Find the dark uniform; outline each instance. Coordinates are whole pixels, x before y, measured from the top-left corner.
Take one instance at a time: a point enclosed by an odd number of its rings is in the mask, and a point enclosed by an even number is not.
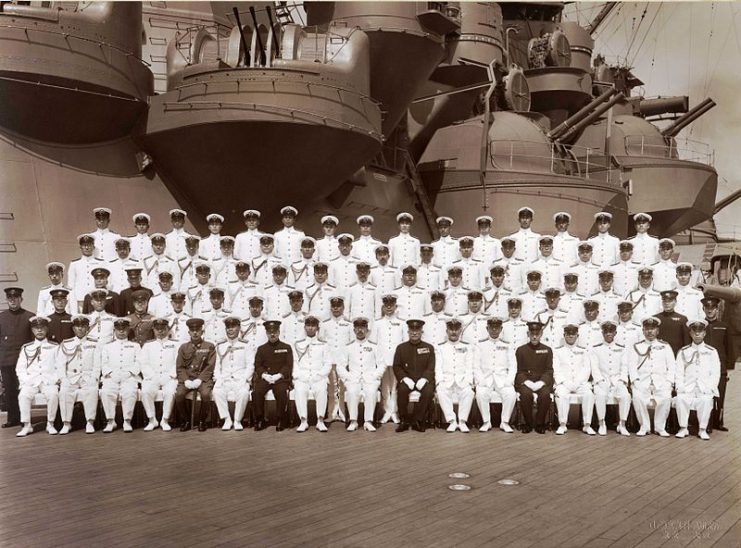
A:
[[[48,325],[47,340],[58,343],[58,344],[67,339],[74,337],[74,332],[72,328],[72,324],[71,315],[66,313],[59,313],[55,312],[49,315],[48,314],[49,321]]]
[[[121,298],[119,294],[113,291],[105,290],[107,294],[104,310],[110,314],[120,317],[125,315],[123,311],[123,307],[121,303]],[[91,301],[92,300],[90,294],[87,294],[84,299],[83,304],[82,313],[89,314],[94,311]],[[132,302],[132,313],[133,311],[133,300]]]
[[[256,424],[263,422],[265,394],[272,389],[276,402],[278,427],[282,427],[288,400],[288,392],[293,366],[293,355],[291,346],[279,340],[274,343],[268,342],[258,347],[255,357],[255,367],[252,398],[253,398],[254,417]],[[268,383],[262,376],[265,372],[270,375],[281,374],[283,378],[272,384]]]
[[[202,422],[206,410],[210,407],[209,403],[212,397],[213,380],[216,358],[215,346],[210,342],[203,340],[197,344],[189,341],[181,345],[178,350],[176,362],[178,385],[176,389],[174,399],[181,422],[188,416],[186,401],[186,395],[190,390],[184,386],[184,381],[199,379],[203,381],[197,390],[201,397],[200,422]]]
[[[402,423],[419,425],[423,423],[435,390],[435,354],[434,347],[429,343],[422,341],[415,343],[408,341],[398,345],[395,352],[393,362],[393,371],[397,381],[397,405]],[[407,412],[409,398],[411,391],[407,385],[401,381],[404,377],[408,377],[416,383],[419,379],[424,378],[428,381],[420,391],[420,399],[416,406],[413,417],[409,417]]]
[[[149,341],[154,340],[153,320],[155,319],[153,315],[147,313],[140,316],[134,313],[126,317],[130,322],[128,339],[137,342],[142,346]]]
[[[676,312],[666,313],[668,312],[662,312],[653,316],[659,318],[661,322],[659,329],[658,339],[662,340],[670,345],[674,356],[684,347],[692,343],[687,325],[688,318],[685,316]]]
[[[20,412],[18,404],[19,382],[15,370],[18,357],[22,346],[34,339],[29,321],[34,314],[21,307],[14,311],[9,310],[0,312],[0,373],[3,383],[5,403],[8,414],[7,421],[2,427],[8,427],[20,424]],[[6,288],[6,295],[15,290],[17,295],[23,294],[19,288]]]
[[[143,290],[149,293],[149,298],[153,297],[153,292],[151,289],[141,286],[134,288],[130,287],[122,290],[119,296],[120,306],[120,315],[129,315],[134,313],[134,302],[133,295],[135,292]]]
[[[550,347],[540,343],[534,346],[530,342],[517,348],[515,355],[517,366],[517,371],[515,379],[515,389],[520,393],[520,404],[527,430],[532,429],[534,424],[537,429],[544,429],[546,415],[551,402],[551,394],[553,387],[553,353]],[[533,412],[534,392],[523,383],[528,380],[533,382],[544,381],[544,386],[538,391],[537,408],[535,423],[533,423]]]
[[[714,413],[713,422],[713,427],[717,429],[724,428],[723,421],[723,411],[728,375],[727,371],[730,364],[734,364],[736,358],[732,338],[732,334],[730,326],[726,323],[718,319],[711,321],[706,318],[708,323],[704,342],[717,350],[720,359],[721,371],[719,386],[719,396],[717,399],[717,408]]]

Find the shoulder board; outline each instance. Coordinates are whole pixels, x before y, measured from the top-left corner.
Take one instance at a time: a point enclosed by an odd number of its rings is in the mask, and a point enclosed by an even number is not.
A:
[[[69,342],[74,341],[74,337],[66,339],[64,339],[63,342]]]
[[[656,342],[666,345],[667,345],[669,344],[665,341],[660,339],[656,339]]]
[[[31,345],[36,341],[30,341],[30,342],[23,344],[22,348],[26,348],[24,347]]]
[[[505,340],[503,339],[499,339],[501,343],[506,344],[510,344],[510,341]]]
[[[81,260],[81,257],[79,257],[77,258],[72,260],[71,263],[73,263]]]
[[[690,345],[687,345],[681,348],[680,350],[684,350],[689,348],[691,347],[691,343]]]
[[[335,286],[331,284],[327,283],[327,287],[329,287],[335,289],[336,289],[336,286]]]
[[[95,258],[94,261],[103,263],[106,261],[104,260],[99,258]]]
[[[49,340],[45,341],[44,340],[45,344],[46,344],[53,347],[58,345],[60,344],[54,341],[47,341]]]
[[[469,345],[469,343],[465,341],[459,340],[459,344],[468,345]]]
[[[448,344],[448,341],[444,341],[446,342],[439,343],[438,342],[436,346],[442,346],[446,344],[447,342]]]
[[[478,341],[479,344],[487,342],[487,341],[491,339],[488,338],[483,338]]]
[[[596,347],[594,348],[599,347],[604,345],[604,343],[599,343],[593,346]]]
[[[619,344],[620,343],[615,343],[615,345],[621,348],[625,348],[625,345]]]

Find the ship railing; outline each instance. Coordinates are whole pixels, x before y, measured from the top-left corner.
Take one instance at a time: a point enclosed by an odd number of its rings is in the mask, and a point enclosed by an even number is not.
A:
[[[619,177],[614,173],[614,168],[608,161],[601,150],[588,147],[572,146],[566,146],[556,143],[547,144],[540,141],[514,140],[505,141],[490,141],[490,166],[500,170],[510,170],[525,169],[538,172],[574,176],[586,179],[593,179],[611,183],[619,181]],[[548,152],[544,151],[548,146]]]
[[[204,30],[216,40],[216,46],[217,58],[222,59],[225,57],[227,48],[230,28],[217,22],[209,24],[201,24],[188,26],[178,31],[175,37],[176,43],[176,47],[189,65],[196,64],[202,61],[198,59],[194,59],[193,54],[199,52],[194,52],[193,43],[195,38],[200,31]],[[182,51],[187,48],[187,53]]]
[[[625,151],[628,156],[636,156],[652,158],[666,158],[677,159],[700,163],[710,166],[714,166],[715,160],[715,150],[707,143],[701,141],[685,138],[672,138],[668,144],[664,143],[647,142],[646,136],[640,135],[624,136]]]

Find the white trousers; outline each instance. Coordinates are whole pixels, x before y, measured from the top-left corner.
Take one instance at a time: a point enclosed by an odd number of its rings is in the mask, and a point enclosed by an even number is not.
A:
[[[250,398],[250,385],[244,381],[231,380],[217,380],[212,392],[213,398],[217,406],[221,420],[229,418],[229,410],[228,401],[235,401],[234,422],[241,422],[244,416],[246,408]]]
[[[361,396],[362,394],[364,405],[364,418],[365,422],[372,422],[373,420],[379,386],[378,382],[364,382],[351,382],[345,383],[345,398],[347,405],[350,420],[357,421],[358,417],[358,410]]]
[[[174,401],[174,395],[177,387],[178,381],[167,376],[158,379],[142,380],[141,400],[147,417],[151,420],[156,418],[156,413],[155,402],[158,391],[162,389],[163,395],[163,406],[162,419],[166,421],[171,417]]]
[[[62,420],[65,422],[70,422],[72,418],[74,403],[80,400],[83,404],[86,421],[91,421],[95,420],[97,410],[98,394],[98,390],[95,385],[82,387],[78,384],[73,384],[63,381],[59,393],[59,404]]]
[[[385,413],[393,414],[397,413],[397,381],[391,365],[386,368],[381,381],[381,389],[382,401]]]
[[[605,418],[607,401],[612,398],[618,399],[619,421],[626,421],[630,410],[631,401],[631,397],[626,386],[619,381],[612,385],[609,381],[594,384],[595,405],[598,419],[602,422]]]
[[[678,394],[675,400],[678,421],[680,428],[686,428],[688,425],[689,415],[692,408],[696,409],[698,420],[700,430],[706,429],[710,418],[713,407],[713,394],[702,394],[698,392],[691,393],[684,393]]]
[[[53,384],[50,385],[44,384],[37,386],[33,386],[21,385],[18,397],[18,401],[20,412],[21,422],[25,424],[31,422],[31,408],[35,395],[39,393],[43,394],[47,402],[47,421],[52,422],[55,420],[58,407],[59,407],[59,394],[57,386]]]
[[[484,423],[490,423],[491,419],[490,406],[491,400],[494,394],[498,394],[502,401],[501,423],[509,423],[516,401],[516,393],[513,386],[505,386],[498,390],[495,387],[477,386],[476,391],[476,401]]]
[[[592,420],[593,411],[595,400],[594,394],[590,385],[586,383],[578,385],[568,384],[560,384],[555,388],[556,402],[559,417],[559,421],[563,424],[567,422],[570,405],[570,394],[578,394],[581,398],[582,415],[584,425],[589,425]]]
[[[304,420],[308,418],[308,407],[309,393],[312,392],[315,400],[317,418],[325,418],[327,403],[327,379],[322,380],[312,383],[296,380],[294,380],[294,396],[297,412],[300,418]]]
[[[105,415],[107,420],[111,420],[115,419],[116,407],[119,396],[121,396],[123,417],[125,421],[130,421],[132,417],[137,398],[137,382],[134,380],[128,380],[121,382],[109,379],[104,379],[102,387],[100,391],[100,397]]]
[[[651,399],[655,399],[656,405],[654,416],[654,424],[657,431],[665,430],[666,426],[666,422],[671,408],[671,390],[662,390],[644,391],[634,386],[633,389],[633,406],[642,429],[650,430],[650,416],[648,410],[648,406]]]
[[[453,402],[454,398],[458,398],[458,420],[462,422],[467,422],[474,397],[473,389],[469,386],[460,387],[454,383],[451,387],[446,387],[438,384],[436,388],[437,398],[444,415],[446,421],[451,422],[456,420],[456,415],[454,411]]]

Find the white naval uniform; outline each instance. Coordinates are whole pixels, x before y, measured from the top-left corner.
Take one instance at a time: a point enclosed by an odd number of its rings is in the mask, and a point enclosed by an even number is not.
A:
[[[304,311],[294,312],[292,311],[282,317],[281,319],[280,332],[280,340],[292,346],[293,346],[295,342],[305,337],[305,319],[307,315]]]
[[[284,282],[280,285],[272,284],[266,287],[263,293],[264,301],[264,317],[269,320],[279,320],[291,310],[288,294],[295,289]]]
[[[254,258],[253,258],[250,264],[250,275],[249,279],[254,283],[263,289],[269,285],[271,285],[273,280],[272,275],[272,270],[275,265],[284,265],[288,270],[287,264],[284,264],[282,258],[274,254],[270,255],[261,254]]]
[[[450,285],[444,292],[446,297],[444,309],[446,313],[456,317],[465,314],[468,309],[468,296],[469,288],[461,286],[454,286]]]
[[[381,315],[381,311],[378,307],[376,286],[369,282],[364,283],[357,281],[349,287],[347,291],[347,300],[346,305],[347,315],[349,318],[366,317],[369,321],[369,326],[372,326],[372,322]]]
[[[426,342],[433,345],[441,344],[447,340],[447,321],[453,318],[453,316],[443,311],[439,312],[432,311],[422,317],[425,322],[423,329],[423,334],[422,339]]]
[[[650,265],[653,270],[653,288],[658,292],[675,289],[677,284],[676,271],[676,263],[670,259],[666,260],[661,259],[657,262]]]
[[[594,395],[589,377],[594,376],[596,381],[601,379],[599,371],[592,362],[589,349],[580,346],[566,344],[553,350],[553,365],[556,402],[560,423],[564,424],[567,422],[570,404],[570,394],[580,395],[584,426],[591,425],[594,403]]]
[[[195,270],[195,263],[201,261],[206,262],[205,258],[201,257],[198,255],[188,255],[187,251],[185,256],[181,257],[177,260],[179,273],[180,274],[178,286],[173,285],[173,287],[177,287],[179,291],[186,292],[191,287],[198,283]],[[212,276],[209,280],[213,280]]]
[[[602,380],[593,384],[597,416],[600,421],[605,420],[607,401],[614,397],[618,402],[619,420],[626,421],[630,410],[631,398],[627,388],[628,382],[628,372],[623,357],[625,347],[615,342],[609,343],[603,341],[592,348],[593,360],[600,372]]]
[[[73,309],[77,310],[78,303],[82,303],[86,295],[95,289],[94,279],[91,273],[95,268],[106,267],[108,263],[95,257],[82,256],[71,261],[67,270],[67,274],[68,284],[72,291],[68,298],[71,301],[78,301],[73,304]],[[78,310],[81,311],[81,305]]]
[[[86,420],[91,421],[95,419],[98,399],[98,382],[100,375],[100,369],[96,359],[96,343],[85,338],[72,337],[63,341],[59,346],[59,351],[57,355],[57,367],[61,376],[61,385],[59,395],[59,403],[62,420],[70,423],[75,401],[83,401]]]
[[[397,346],[405,341],[406,325],[397,315],[383,316],[373,323],[370,340],[377,344],[379,356],[381,363],[385,368],[381,384],[382,398],[385,412],[393,414],[397,412],[397,401],[396,397],[397,381],[393,372],[393,360]]]
[[[328,320],[321,322],[319,332],[322,338],[328,345],[332,367],[328,379],[329,380],[327,389],[328,393],[327,418],[331,419],[344,414],[344,393],[338,381],[337,367],[344,361],[343,355],[347,347],[354,339],[353,324],[345,318],[332,315]]]
[[[173,291],[172,289],[166,293],[161,291],[149,300],[148,308],[148,312],[156,318],[159,317],[165,317],[174,313],[171,297]]]
[[[520,317],[514,319],[509,316],[503,324],[501,336],[502,339],[510,342],[514,350],[525,344],[529,341],[527,322]]]
[[[546,308],[535,315],[535,320],[543,324],[543,328],[541,342],[546,345],[552,348],[556,348],[564,344],[564,327],[569,321],[569,311],[559,307],[555,309]]]
[[[122,260],[118,258],[107,263],[105,266],[110,272],[108,286],[112,291],[119,293],[130,286],[128,280],[128,275],[125,269],[133,267],[143,269],[143,266],[140,261],[134,260],[130,257]],[[68,297],[70,301],[74,299],[71,293]]]
[[[459,260],[460,256],[459,247],[459,241],[451,236],[446,236],[432,242],[433,252],[433,264],[444,270],[455,261]]]
[[[343,292],[357,280],[357,268],[356,270],[357,261],[351,256],[344,256],[340,255],[329,263],[328,270],[328,281],[333,285]]]
[[[203,318],[204,313],[208,311],[211,307],[209,293],[214,286],[209,283],[204,284],[197,284],[189,288],[186,293],[186,302],[185,309],[189,315],[195,318]]]
[[[501,266],[504,270],[504,280],[503,285],[507,287],[514,293],[518,292],[523,289],[522,282],[522,272],[526,267],[524,261],[523,261],[514,257],[508,259],[503,257],[494,262],[491,266]]]
[[[102,385],[100,396],[106,419],[111,420],[115,419],[117,400],[121,396],[123,417],[126,422],[131,420],[137,399],[138,384],[140,379],[140,370],[139,355],[141,348],[138,343],[124,339],[116,339],[102,346],[100,365],[100,372]]]
[[[536,260],[538,256],[539,241],[541,234],[533,232],[531,228],[525,229],[521,228],[516,232],[508,236],[516,241],[515,253],[515,257],[527,263],[530,263]]]
[[[376,239],[371,236],[364,236],[360,235],[353,243],[352,253],[358,260],[366,262],[372,266],[377,263],[375,251],[378,246],[382,245],[381,241]]]
[[[480,262],[487,267],[502,256],[501,253],[501,241],[498,239],[490,235],[479,235],[474,238],[472,257]]]
[[[337,236],[328,236],[326,235],[322,238],[317,240],[315,245],[316,259],[317,261],[329,263],[331,261],[339,257],[340,255],[338,240]]]
[[[425,263],[421,263],[417,270],[417,285],[423,288],[429,292],[440,290],[444,287],[441,269],[431,264]]]
[[[600,289],[598,272],[599,273],[600,267],[592,262],[586,262],[579,261],[567,269],[569,272],[573,272],[578,275],[578,279],[577,292],[578,292],[584,295],[592,295]]]
[[[308,400],[311,392],[315,400],[317,418],[324,419],[327,408],[327,394],[328,378],[332,365],[332,357],[329,345],[316,336],[297,341],[293,346],[293,356],[294,362],[292,375],[294,388],[294,395],[297,412],[300,418],[305,421],[308,417]]]
[[[303,258],[291,264],[288,274],[287,283],[296,289],[304,292],[306,288],[313,283],[313,267],[316,261],[312,259],[307,260]]]
[[[249,306],[249,300],[253,297],[258,296],[262,296],[262,289],[255,283],[251,281],[242,281],[238,279],[227,284],[225,306],[230,310],[232,314],[241,319],[245,319],[250,315]]]
[[[110,261],[117,258],[115,247],[115,241],[121,237],[120,235],[107,228],[105,229],[97,229],[88,235],[93,237],[95,246],[94,257],[101,259],[106,262]]]
[[[223,320],[232,315],[222,308],[217,310],[211,309],[204,313],[202,317],[204,321],[204,327],[203,336],[204,340],[211,342],[215,344],[220,341],[226,339],[226,327]]]
[[[654,316],[662,311],[661,294],[652,288],[646,290],[639,288],[628,293],[625,299],[633,303],[633,314],[632,319],[636,322],[641,323],[647,317]]]
[[[378,352],[378,346],[367,339],[361,341],[356,338],[347,348],[343,355],[343,361],[337,364],[337,373],[344,386],[349,417],[350,421],[356,421],[358,417],[358,410],[360,399],[362,394],[364,405],[364,421],[372,423],[381,379],[386,369]]]
[[[264,233],[258,229],[248,229],[238,234],[235,238],[234,257],[237,259],[248,263],[256,256],[260,254],[260,237],[264,235]]]
[[[146,342],[139,353],[139,367],[143,378],[142,383],[141,399],[147,417],[152,421],[156,416],[155,400],[159,390],[163,391],[163,404],[162,421],[167,422],[172,413],[175,392],[178,384],[176,363],[179,346],[190,339],[188,337],[180,342],[168,339],[156,339]]]
[[[389,265],[384,265],[377,264],[371,268],[369,279],[377,288],[381,295],[392,292],[402,284],[402,276],[399,269]]]
[[[620,295],[624,297],[628,292],[636,288],[638,281],[638,271],[641,266],[640,264],[631,260],[632,261],[619,261],[609,266],[609,268],[613,273],[613,289]]]
[[[619,260],[619,247],[620,239],[608,233],[599,233],[595,236],[587,240],[592,246],[593,253],[591,261],[600,267],[607,267]]]
[[[254,372],[255,350],[251,348],[249,344],[239,339],[227,339],[216,343],[216,362],[214,373],[213,399],[217,406],[219,415],[222,420],[229,418],[229,401],[235,401],[234,423],[241,423],[250,397],[250,381]]]
[[[512,291],[511,291],[503,285],[499,287],[494,287],[493,285],[489,285],[483,292],[483,311],[490,316],[498,317],[504,319],[508,316],[508,306],[507,301],[512,295]]]
[[[569,321],[578,325],[580,323],[585,320],[583,303],[586,297],[577,291],[572,292],[564,291],[559,301],[559,307],[569,311]]]
[[[580,240],[566,231],[556,233],[553,237],[553,251],[552,256],[567,265],[573,264],[578,261],[578,245]]]
[[[658,340],[650,342],[644,339],[625,349],[624,358],[632,388],[633,404],[641,429],[645,432],[650,431],[650,419],[647,407],[652,398],[656,403],[654,422],[656,431],[664,431],[671,406],[671,392],[675,377],[676,363],[672,350],[668,343]]]
[[[257,317],[249,316],[249,317],[241,321],[239,338],[247,342],[253,352],[256,352],[259,346],[268,342],[267,334],[263,326],[265,320],[261,317]]]
[[[299,230],[293,227],[285,227],[275,232],[274,237],[275,246],[274,249],[275,255],[284,259],[288,265],[300,259],[301,255],[300,251],[301,243],[306,237],[304,232]]]
[[[21,349],[16,363],[15,372],[19,382],[18,402],[20,413],[20,419],[23,424],[31,424],[31,406],[36,394],[43,394],[47,402],[47,421],[53,423],[56,417],[59,401],[58,384],[60,380],[60,371],[57,367],[58,344],[44,339],[32,341],[23,345]]]
[[[578,345],[589,350],[604,340],[601,327],[601,323],[598,319],[593,321],[584,321],[578,325]]]
[[[487,322],[490,316],[482,311],[475,313],[469,312],[459,317],[462,325],[461,329],[460,340],[474,346],[480,341],[488,337]]]
[[[390,256],[389,261],[389,265],[399,268],[405,264],[417,265],[420,261],[420,240],[409,234],[400,234],[390,239],[388,245]]]
[[[643,234],[638,234],[628,239],[633,245],[633,251],[632,260],[643,266],[647,266],[656,262],[659,258],[658,252],[659,242],[657,238],[645,233]]]
[[[545,289],[548,288],[557,288],[563,291],[563,273],[566,267],[564,263],[552,256],[546,257],[540,256],[527,268],[522,270],[522,275],[521,286],[524,288],[528,287],[526,271],[536,270],[541,273],[541,287]]]
[[[232,256],[228,256],[222,255],[222,256],[211,261],[212,272],[211,276],[215,283],[218,287],[225,288],[230,281],[237,279],[236,268],[237,260]]]
[[[187,320],[192,317],[184,312],[177,314],[173,312],[173,313],[167,316],[166,317],[170,326],[170,331],[168,337],[169,340],[174,341],[180,344],[187,342],[190,340],[189,332],[186,324]]]
[[[148,233],[142,234],[137,233],[136,235],[126,238],[129,242],[130,246],[130,257],[135,260],[142,260],[146,257],[152,255],[152,244],[150,235]]]
[[[678,293],[675,311],[676,312],[685,316],[690,320],[704,319],[705,316],[701,300],[705,297],[703,292],[688,285],[686,286],[677,285],[675,289]]]
[[[493,339],[488,337],[478,343],[477,359],[474,365],[474,379],[476,387],[476,401],[484,423],[491,423],[490,404],[492,397],[495,393],[502,399],[501,423],[509,423],[516,401],[516,393],[514,387],[514,381],[517,370],[514,346],[501,338]]]
[[[104,311],[98,312],[94,311],[86,316],[89,318],[89,329],[86,338],[89,341],[95,343],[98,351],[100,351],[104,345],[114,340],[114,322],[117,318],[109,313]]]
[[[303,308],[305,312],[316,317],[321,321],[329,319],[331,315],[331,306],[330,299],[339,296],[343,294],[334,286],[328,283],[318,284],[315,282],[306,289],[304,296],[304,304]]]
[[[178,260],[187,256],[186,243],[186,238],[192,235],[184,229],[174,229],[174,228],[165,235],[166,247],[169,255]]]
[[[221,234],[209,234],[206,238],[202,238],[199,242],[199,249],[198,254],[209,262],[221,256]]]
[[[529,289],[518,294],[517,296],[522,302],[521,317],[527,321],[533,321],[537,313],[546,308],[547,304],[544,294],[539,291],[533,291]]]
[[[474,397],[474,364],[477,360],[477,346],[460,341],[453,342],[449,340],[436,346],[435,369],[436,395],[446,421],[450,423],[456,421],[456,416],[453,405],[455,398],[458,402],[457,421],[462,422],[467,422]]]
[[[461,258],[452,264],[462,269],[462,278],[461,285],[472,290],[480,290],[485,286],[486,274],[484,265],[478,261],[471,258]]]
[[[71,290],[62,284],[58,285],[49,285],[44,287],[39,291],[37,305],[36,314],[42,316],[47,316],[54,313],[55,311],[50,293],[51,291],[59,289],[65,289],[71,293]],[[70,314],[73,314],[72,301],[72,295],[70,294],[64,311]],[[77,308],[75,303],[74,312],[76,313]]]
[[[634,343],[638,342],[643,338],[642,327],[632,321],[624,322],[621,321],[617,323],[617,331],[615,339],[615,342],[627,349],[632,347]]]
[[[719,356],[716,349],[702,342],[698,345],[693,343],[681,349],[677,354],[676,369],[676,405],[678,421],[681,428],[687,428],[690,410],[694,407],[697,412],[699,427],[702,431],[707,428],[713,407],[713,398],[719,396],[718,385],[720,380],[721,368]]]
[[[429,298],[426,290],[418,286],[409,286],[403,285],[394,291],[397,298],[397,313],[400,318],[404,320],[422,317],[427,311],[429,307]]]
[[[613,290],[608,291],[604,291],[601,289],[589,298],[596,301],[599,303],[598,320],[601,322],[609,320],[613,321],[617,319],[617,306],[619,302],[623,300],[622,296]]]

